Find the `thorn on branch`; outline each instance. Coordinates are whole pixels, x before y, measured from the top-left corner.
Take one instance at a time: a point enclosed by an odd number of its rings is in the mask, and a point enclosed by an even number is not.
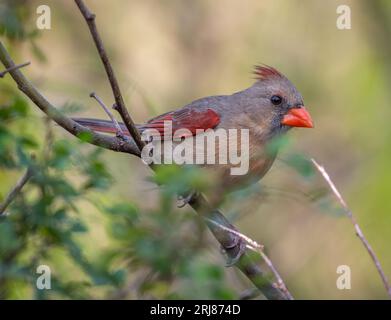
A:
[[[91,21],[95,19],[96,17],[97,16],[93,13],[88,13],[86,17],[87,20]]]
[[[90,11],[88,7],[81,1],[75,0],[76,3],[86,20],[91,21],[93,21],[95,19],[96,15]]]
[[[8,68],[1,72],[0,73],[0,78],[2,78],[8,73],[11,71],[21,68],[22,68],[31,64],[31,62],[26,62],[24,63],[12,66]]]

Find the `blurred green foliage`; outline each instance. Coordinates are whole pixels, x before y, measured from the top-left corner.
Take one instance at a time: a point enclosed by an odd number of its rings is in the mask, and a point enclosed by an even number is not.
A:
[[[197,188],[202,190],[204,186],[203,177],[191,168],[170,166],[160,167],[153,181],[164,186],[154,209],[141,211],[133,201],[100,199],[99,194],[108,192],[113,182],[103,159],[103,150],[96,148],[84,150],[89,137],[83,135],[80,142],[73,139],[62,139],[55,136],[51,122],[43,117],[40,121],[29,110],[35,106],[20,94],[10,80],[1,80],[0,85],[0,173],[2,177],[16,177],[28,168],[32,168],[33,176],[0,218],[0,299],[29,298],[45,299],[64,298],[162,298],[235,298],[234,291],[225,283],[223,267],[205,260],[201,254],[205,249],[203,238],[204,228],[194,220],[194,214],[178,212],[174,209],[177,193],[185,189]],[[31,51],[40,61],[47,61],[35,41],[39,34],[26,28],[30,11],[27,1],[18,2],[6,1],[0,5],[0,33],[6,37],[11,48],[28,43]],[[107,229],[106,235],[109,245],[89,257],[86,253],[81,234],[87,235],[91,232],[88,220],[84,217],[86,202],[100,210]],[[39,290],[36,285],[37,267],[44,264],[52,269],[51,290]],[[84,108],[77,103],[67,102],[59,109],[69,115]],[[12,179],[7,179],[6,187],[12,188]],[[0,196],[0,203],[7,191],[3,190]]]
[[[53,140],[50,123],[45,121],[47,133],[45,145],[39,140],[24,134],[20,134],[18,129],[12,130],[29,119],[28,104],[16,91],[10,99],[0,106],[0,134],[1,166],[2,172],[13,171],[21,172],[26,168],[31,167],[34,173],[27,185],[7,210],[8,216],[1,216],[0,229],[0,297],[5,298],[22,297],[21,292],[29,292],[39,298],[46,298],[45,291],[37,290],[35,285],[37,265],[46,263],[54,267],[54,252],[60,249],[71,259],[73,263],[91,278],[91,283],[109,282],[115,284],[119,284],[119,277],[104,268],[98,269],[84,257],[82,246],[74,238],[74,234],[88,232],[88,227],[80,217],[80,212],[77,205],[89,192],[107,189],[110,182],[110,177],[100,157],[101,151],[97,150],[84,154],[80,153],[81,144],[62,140]],[[52,280],[54,292],[60,296],[71,297],[83,297],[82,291],[78,292],[79,288],[88,284],[85,280],[68,283],[63,281],[61,276],[54,275]],[[83,181],[77,185],[64,175],[71,168],[76,169]],[[35,158],[30,157],[34,152]]]
[[[19,133],[17,126],[30,119],[29,103],[15,91],[0,109],[0,149],[2,174],[11,171],[21,172],[31,166],[35,174],[7,210],[7,216],[2,216],[0,224],[0,298],[24,298],[33,296],[37,298],[97,298],[95,289],[104,287],[100,293],[113,298],[139,297],[164,298],[234,298],[234,293],[225,283],[222,267],[203,261],[200,253],[205,249],[202,241],[203,227],[198,228],[199,233],[191,231],[195,215],[174,210],[176,195],[180,190],[203,186],[201,176],[191,168],[169,166],[160,168],[155,178],[156,183],[165,184],[155,210],[141,212],[135,203],[116,201],[109,204],[95,196],[101,192],[106,193],[113,182],[102,158],[102,150],[94,148],[87,152],[83,151],[86,143],[54,138],[50,122],[43,120],[46,135],[44,140]],[[110,246],[102,251],[95,260],[88,259],[84,253],[83,243],[75,239],[78,233],[89,233],[89,227],[83,218],[83,210],[79,207],[85,201],[99,208],[109,221],[107,235],[112,240]],[[53,273],[51,291],[35,289],[36,269],[39,264],[47,264],[54,270],[61,270],[63,264],[72,266],[67,276],[58,271]],[[136,282],[135,289],[126,291],[127,281]],[[71,172],[78,177],[77,182],[67,176]],[[77,274],[80,280],[75,280],[72,274]]]
[[[274,66],[286,74],[300,90],[315,122],[315,129],[291,132],[288,139],[277,140],[269,147],[282,149],[275,164],[262,183],[229,195],[224,210],[231,221],[239,224],[240,230],[266,246],[294,296],[302,298],[383,298],[385,293],[374,267],[346,220],[338,204],[308,160],[308,153],[324,164],[354,212],[389,276],[391,263],[389,252],[390,200],[390,128],[388,124],[391,48],[389,41],[391,26],[390,1],[346,1],[352,10],[352,30],[340,31],[335,26],[337,1],[268,1],[192,1],[172,0],[169,4],[152,0],[134,1],[119,1],[107,11],[107,1],[90,1],[90,5],[99,18],[99,28],[120,81],[122,91],[136,120],[142,121],[202,96],[233,92],[251,84],[249,72],[253,64],[263,62]],[[0,298],[235,298],[250,285],[231,269],[225,268],[216,244],[194,213],[175,209],[176,194],[193,188],[208,189],[208,179],[190,167],[163,166],[150,181],[166,186],[147,192],[144,165],[124,155],[98,150],[52,127],[35,106],[18,92],[7,74],[0,82],[0,203],[28,166],[33,166],[35,175],[6,211],[10,214],[0,219]],[[65,113],[93,117],[104,117],[88,98],[88,93],[95,89],[107,103],[111,97],[103,70],[85,26],[72,1],[54,1],[50,3],[53,15],[52,31],[38,33],[34,21],[38,0],[2,0],[0,4],[0,37],[17,63],[31,60],[32,64],[23,70],[38,88]],[[341,291],[335,288],[336,267],[341,264],[352,265],[353,289]],[[46,264],[52,268],[52,290],[36,290],[36,266]],[[84,134],[80,139],[88,143],[90,137]],[[76,95],[80,103],[74,102],[70,95]]]
[[[35,27],[34,23],[29,23],[35,10],[34,4],[27,0],[5,0],[0,3],[0,35],[5,37],[15,44],[19,41],[22,41],[28,44],[32,53],[39,61],[44,62],[48,61],[45,54],[41,48],[37,45],[36,41],[40,34],[38,29]]]

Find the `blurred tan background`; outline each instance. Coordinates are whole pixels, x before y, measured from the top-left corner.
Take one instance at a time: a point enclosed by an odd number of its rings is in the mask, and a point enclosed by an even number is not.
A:
[[[373,264],[346,217],[340,216],[312,201],[304,194],[322,180],[303,178],[282,161],[288,152],[295,152],[314,157],[326,167],[356,216],[369,241],[377,253],[387,275],[391,278],[391,196],[391,132],[390,119],[391,51],[390,47],[391,3],[386,1],[327,1],[191,0],[155,1],[151,0],[86,1],[97,16],[97,23],[120,82],[124,97],[136,122],[142,122],[155,115],[176,108],[203,96],[232,93],[252,85],[252,65],[265,62],[283,72],[300,90],[316,124],[314,130],[292,130],[289,147],[283,151],[272,169],[262,182],[269,194],[246,204],[227,204],[227,214],[240,213],[235,223],[242,232],[265,245],[270,256],[296,298],[310,299],[387,298],[385,290]],[[105,113],[88,97],[91,91],[98,93],[107,104],[111,104],[111,92],[85,23],[73,2],[56,0],[49,3],[52,15],[52,29],[43,31],[37,42],[47,56],[47,63],[43,64],[29,54],[29,50],[21,51],[20,57],[33,63],[25,72],[49,99],[58,105],[71,101],[83,104],[86,108],[80,116],[105,117]],[[110,170],[117,180],[111,191],[145,206],[152,206],[157,193],[153,184],[146,182],[149,171],[136,159],[123,155],[105,152]],[[87,219],[96,226],[85,240],[91,252],[104,245],[104,232],[100,221],[94,220],[94,210],[88,207]],[[338,30],[336,26],[336,9],[341,3],[351,7],[352,30]],[[352,273],[352,290],[338,290],[336,286],[338,265],[350,265]],[[211,238],[210,245],[217,252],[217,245]],[[57,127],[56,133],[69,136]],[[39,111],[34,111],[37,117],[43,116]]]

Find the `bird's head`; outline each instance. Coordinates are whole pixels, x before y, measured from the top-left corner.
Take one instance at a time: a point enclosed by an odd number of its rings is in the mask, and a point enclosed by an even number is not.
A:
[[[268,118],[274,127],[286,130],[292,127],[296,127],[313,128],[313,123],[311,117],[304,106],[303,100],[301,95],[295,87],[285,76],[275,69],[268,66],[263,65],[261,66],[256,66],[254,72],[257,80],[255,84],[247,90],[246,95],[252,101],[251,105],[253,106],[254,115],[260,114],[263,119]]]

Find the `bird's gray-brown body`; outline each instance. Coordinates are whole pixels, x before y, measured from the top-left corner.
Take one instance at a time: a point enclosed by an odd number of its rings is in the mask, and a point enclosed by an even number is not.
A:
[[[248,148],[248,155],[249,169],[247,173],[233,176],[231,168],[238,165],[229,163],[201,164],[203,168],[207,169],[225,189],[239,187],[257,181],[263,177],[270,168],[276,157],[277,149],[268,147],[273,139],[286,132],[292,126],[283,124],[285,117],[294,109],[302,109],[303,103],[301,95],[289,80],[273,68],[260,66],[257,70],[258,81],[249,88],[231,95],[213,96],[196,100],[183,107],[152,119],[145,124],[138,126],[141,133],[145,132],[146,130],[160,128],[164,120],[172,120],[174,129],[182,128],[193,130],[193,135],[181,140],[172,143],[173,148],[183,143],[195,144],[196,139],[199,134],[195,134],[193,129],[197,128],[210,129],[205,132],[213,133],[221,129],[227,130],[234,129],[238,132],[238,136],[228,140],[228,149],[235,143],[241,141],[240,134],[241,130],[247,130],[250,142],[246,146],[238,145],[238,153],[244,147]],[[74,119],[79,123],[95,130],[114,133],[114,127],[110,121],[106,121],[91,119]],[[220,143],[217,139],[215,144],[204,147],[202,152],[207,152],[212,147],[218,155]],[[292,125],[311,127],[313,122],[307,125]],[[165,135],[163,142],[168,139]],[[208,133],[203,133],[207,137]]]

